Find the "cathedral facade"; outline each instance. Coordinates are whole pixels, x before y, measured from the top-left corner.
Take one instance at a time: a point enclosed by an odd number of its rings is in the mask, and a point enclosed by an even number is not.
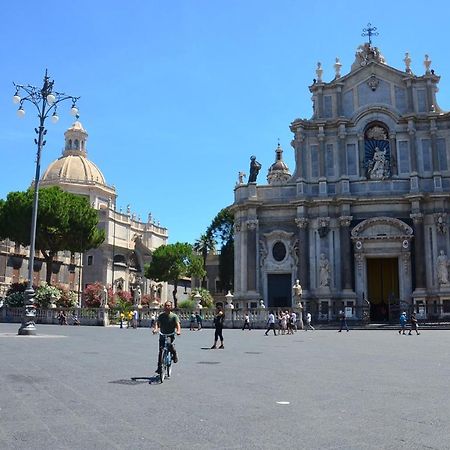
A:
[[[405,67],[400,70],[388,65],[378,48],[367,42],[358,48],[349,74],[341,75],[341,62],[336,58],[334,79],[324,82],[322,65],[318,63],[315,80],[309,89],[312,94],[313,112],[311,119],[296,119],[289,125],[294,137],[291,143],[295,153],[295,169],[291,172],[283,160],[283,149],[278,145],[274,164],[269,168],[266,185],[255,182],[244,183],[241,175],[235,189],[235,291],[234,302],[246,307],[256,306],[261,298],[267,308],[293,307],[292,287],[298,279],[303,289],[303,307],[316,313],[319,319],[334,319],[344,308],[348,317],[361,318],[367,309],[372,320],[394,319],[400,308],[414,309],[422,317],[450,313],[450,291],[447,256],[450,250],[448,219],[450,195],[450,114],[438,107],[436,95],[440,78],[432,69],[428,54],[424,60],[424,72],[420,75],[412,73],[409,53],[404,58]]]

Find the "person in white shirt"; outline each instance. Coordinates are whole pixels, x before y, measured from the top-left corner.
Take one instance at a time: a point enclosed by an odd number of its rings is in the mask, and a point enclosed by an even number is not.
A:
[[[246,327],[249,331],[251,330],[250,325],[250,316],[248,312],[246,312],[244,318],[244,322],[242,330],[245,330]]]
[[[270,311],[268,318],[267,325],[268,327],[265,333],[266,337],[267,336],[269,331],[272,330],[273,330],[275,337],[277,334],[276,335],[275,324],[275,317],[273,311]]]
[[[306,324],[305,331],[309,330],[307,329],[314,330],[316,329],[311,325],[311,315],[309,311],[306,315]]]

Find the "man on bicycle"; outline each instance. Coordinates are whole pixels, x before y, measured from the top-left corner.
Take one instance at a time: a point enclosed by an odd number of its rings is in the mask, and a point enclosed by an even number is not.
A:
[[[171,334],[173,335],[168,337],[170,344],[170,349],[172,356],[173,362],[177,363],[178,359],[177,354],[175,348],[173,344],[175,337],[174,333],[180,335],[181,331],[181,327],[179,318],[176,314],[172,312],[172,301],[166,301],[164,305],[164,310],[158,317],[155,326],[153,330],[153,335],[159,331],[162,333],[159,337],[159,343],[158,366],[156,373],[160,373],[161,369],[161,357],[164,346],[165,340],[164,334]]]

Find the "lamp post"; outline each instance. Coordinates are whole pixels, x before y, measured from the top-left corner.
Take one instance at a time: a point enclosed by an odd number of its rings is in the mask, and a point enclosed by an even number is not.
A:
[[[13,103],[20,105],[17,113],[20,118],[25,117],[25,110],[23,106],[25,102],[30,102],[35,106],[38,112],[39,127],[34,129],[38,137],[34,140],[37,146],[36,169],[34,183],[34,195],[33,199],[30,241],[30,248],[28,272],[28,284],[25,294],[25,301],[24,310],[21,327],[18,331],[19,335],[36,335],[35,316],[35,309],[34,300],[35,292],[33,288],[33,277],[35,253],[35,246],[38,204],[40,169],[40,161],[42,149],[46,142],[44,138],[47,132],[45,128],[45,122],[52,111],[51,119],[53,123],[57,123],[59,119],[57,112],[57,105],[66,100],[72,100],[71,114],[78,117],[78,110],[75,104],[79,98],[57,92],[53,90],[54,81],[49,78],[46,69],[42,89],[31,85],[22,85],[13,83],[16,89],[13,99]]]

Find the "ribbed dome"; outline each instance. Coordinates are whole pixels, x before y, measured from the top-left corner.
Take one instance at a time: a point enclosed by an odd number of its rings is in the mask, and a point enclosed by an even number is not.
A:
[[[43,181],[49,181],[58,179],[61,180],[90,183],[94,182],[102,184],[106,184],[104,176],[96,165],[85,157],[80,154],[76,155],[68,154],[70,155],[63,156],[50,164],[42,178]]]
[[[106,185],[105,179],[102,173],[94,163],[87,159],[86,143],[88,134],[79,121],[77,119],[65,133],[65,147],[62,157],[50,164],[42,177],[42,181],[54,181],[58,180],[77,183],[84,183],[88,184],[97,183]]]

